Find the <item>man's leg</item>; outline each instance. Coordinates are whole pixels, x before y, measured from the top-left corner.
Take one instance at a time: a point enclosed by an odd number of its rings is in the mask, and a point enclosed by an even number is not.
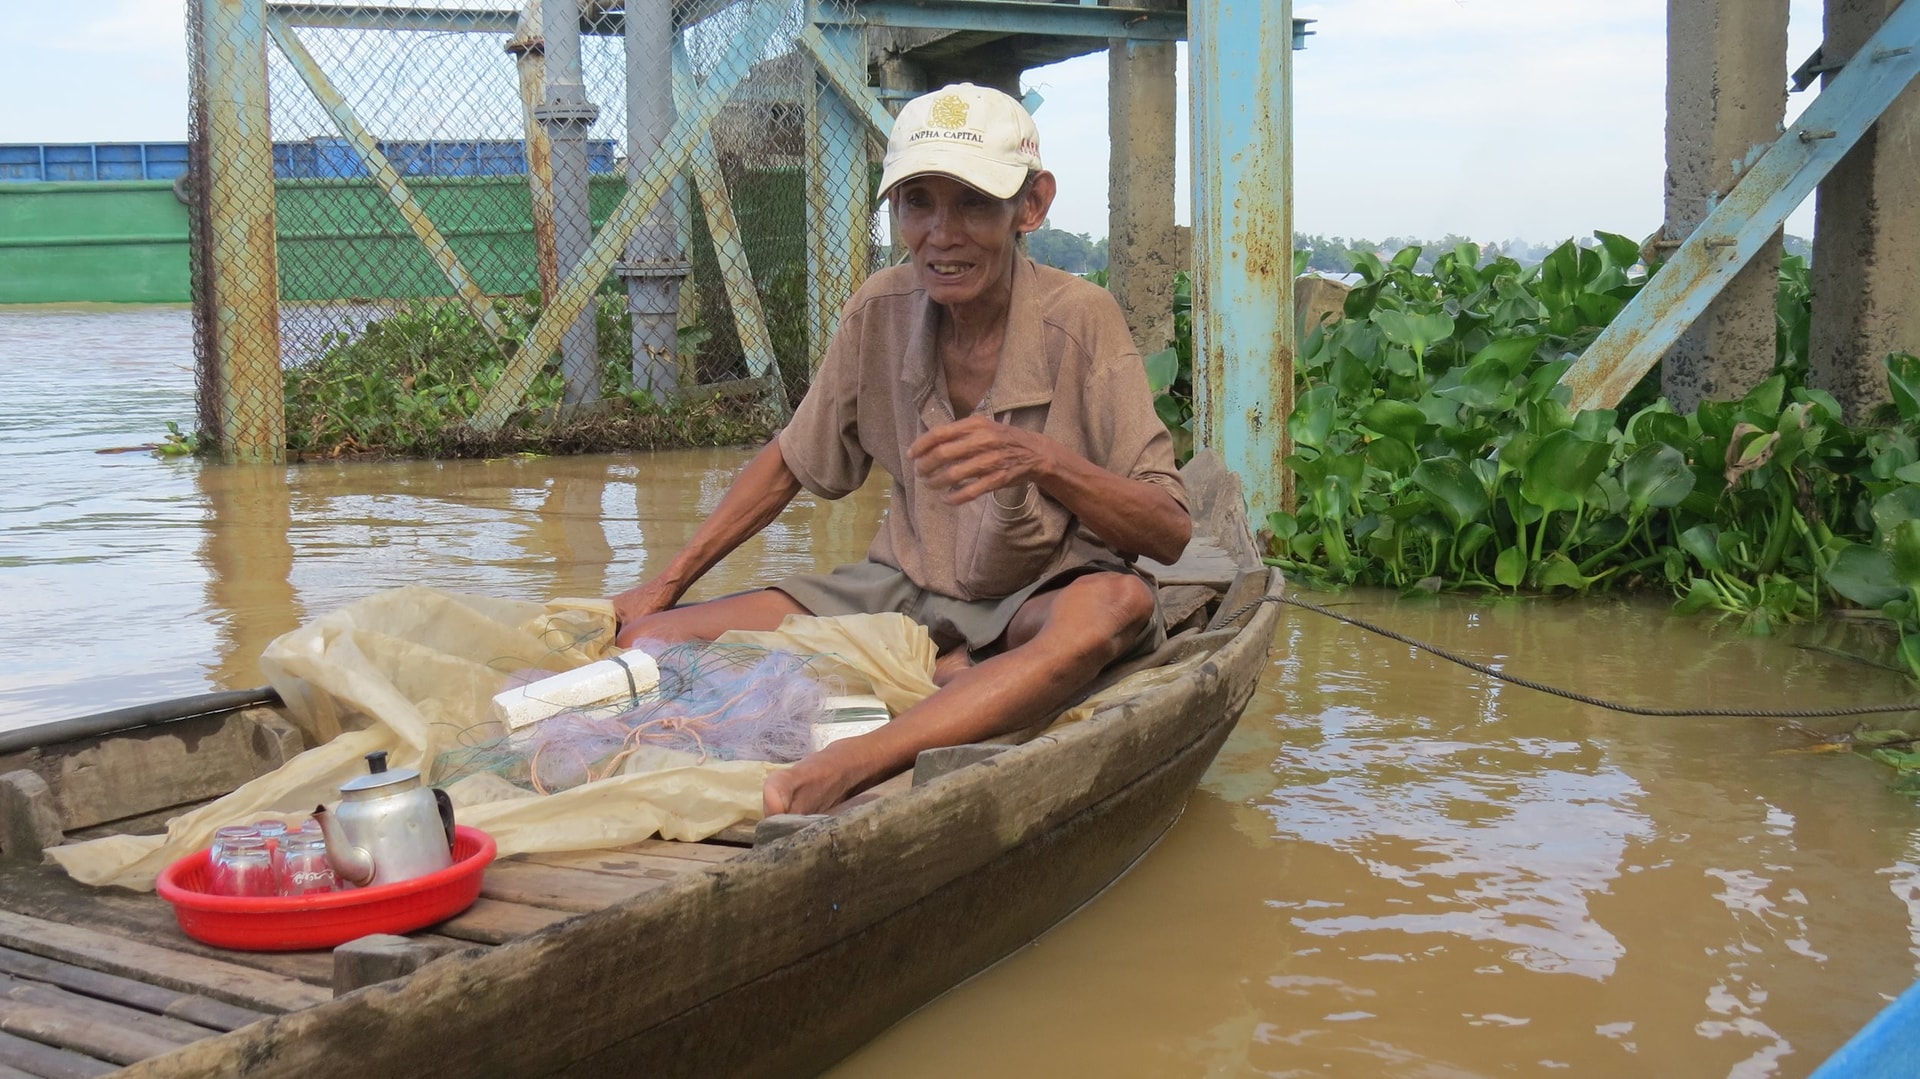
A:
[[[1008,631],[1008,650],[953,674],[942,688],[877,731],[840,740],[767,778],[763,794],[766,812],[821,812],[861,789],[909,767],[922,749],[973,742],[1013,731],[1067,703],[1109,663],[1126,652],[1153,614],[1155,600],[1148,583],[1132,574],[1101,572],[1077,577],[1063,587],[1034,597],[1021,607]]]
[[[786,594],[776,589],[762,589],[673,608],[641,618],[621,628],[617,639],[624,647],[639,639],[675,643],[692,640],[711,641],[729,630],[774,631],[788,615],[811,613]]]

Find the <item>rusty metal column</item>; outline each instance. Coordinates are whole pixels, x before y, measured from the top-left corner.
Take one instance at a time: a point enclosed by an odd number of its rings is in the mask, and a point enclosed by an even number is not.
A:
[[[627,241],[624,259],[614,271],[627,281],[627,306],[632,318],[632,374],[634,389],[648,392],[664,404],[677,394],[679,382],[677,335],[680,284],[690,271],[679,236],[685,184],[673,184]],[[649,172],[659,168],[656,158],[676,115],[672,92],[673,4],[668,0],[626,0],[625,21],[628,181],[634,188],[644,184]]]
[[[808,336],[809,370],[817,370],[837,329],[841,310],[871,269],[870,184],[866,126],[824,76],[815,71],[809,82],[806,116],[808,125],[806,157]],[[836,26],[820,28],[827,48],[840,58],[865,58],[865,43],[861,31]]]
[[[589,247],[593,233],[590,211],[587,133],[600,111],[586,99],[581,70],[578,0],[543,0],[542,23],[545,38],[546,94],[535,115],[549,136],[552,153],[555,245],[561,272],[570,272]],[[570,406],[586,405],[601,398],[602,382],[593,302],[588,304],[563,334],[560,348],[565,385],[564,402]]]
[[[204,110],[205,167],[204,172],[205,294],[195,296],[205,336],[203,381],[223,459],[238,463],[283,463],[285,458],[284,388],[280,354],[274,179],[266,65],[266,0],[198,0],[199,35],[196,56]]]
[[[538,278],[542,303],[550,302],[560,282],[554,231],[554,202],[550,139],[535,115],[544,98],[545,72],[545,44],[541,26],[542,0],[527,0],[505,51],[514,56],[523,113],[523,125]]]
[[[1243,483],[1254,522],[1286,504],[1286,423],[1292,407],[1294,347],[1292,319],[1291,100],[1293,29],[1290,0],[1223,0],[1189,6],[1190,88],[1192,123],[1193,316],[1197,444],[1216,448]]]

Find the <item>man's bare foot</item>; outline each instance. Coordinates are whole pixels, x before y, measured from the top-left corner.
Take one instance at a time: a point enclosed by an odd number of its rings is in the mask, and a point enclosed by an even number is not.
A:
[[[937,657],[933,672],[932,679],[935,685],[943,687],[956,676],[974,665],[967,647],[963,644]]]

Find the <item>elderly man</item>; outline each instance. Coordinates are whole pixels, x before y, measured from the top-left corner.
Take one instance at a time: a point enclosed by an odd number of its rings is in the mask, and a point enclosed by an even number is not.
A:
[[[614,597],[620,640],[709,640],[731,629],[769,630],[789,615],[899,611],[927,628],[939,652],[935,693],[873,733],[841,740],[768,777],[763,794],[766,812],[818,812],[911,765],[919,750],[1005,734],[1070,701],[1110,661],[1155,647],[1164,635],[1152,584],[1131,568],[1139,554],[1172,563],[1190,538],[1191,524],[1168,433],[1154,412],[1142,362],[1115,301],[1101,288],[1024,257],[1018,238],[1042,226],[1056,193],[1056,178],[1041,167],[1037,129],[1020,103],[995,90],[959,83],[915,99],[902,110],[892,132],[880,188],[912,260],[873,275],[849,302],[824,362],[789,425],[750,461],[712,515],[660,575]],[[875,463],[893,478],[889,511],[864,563],[780,580],[766,589],[675,608],[687,588],[728,553],[774,520],[802,487],[831,500],[858,489]]]

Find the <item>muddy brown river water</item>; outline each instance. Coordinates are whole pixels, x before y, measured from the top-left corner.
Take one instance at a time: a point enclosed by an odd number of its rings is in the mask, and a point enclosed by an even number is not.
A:
[[[1101,898],[1039,941],[896,1026],[836,1069],[836,1077],[919,1076],[1804,1076],[1920,971],[1920,813],[1879,766],[1851,754],[1805,754],[1808,736],[1777,720],[1637,718],[1498,683],[1404,645],[1288,607],[1266,679],[1187,812],[1156,849]],[[371,591],[408,583],[519,597],[606,594],[668,556],[721,496],[743,450],[433,463],[309,464],[283,469],[239,469],[100,450],[150,442],[192,415],[191,332],[183,309],[0,311],[0,726],[20,726],[157,698],[261,683],[253,660],[272,636]],[[1821,650],[1860,642],[1826,626],[1755,640],[1670,614],[1662,599],[1558,602],[1352,593],[1319,599],[1515,673],[1591,694],[1654,706],[1808,708],[1909,699],[1914,691],[1899,675]],[[709,596],[779,573],[858,557],[884,505],[874,486],[838,504],[803,500],[701,586]]]

